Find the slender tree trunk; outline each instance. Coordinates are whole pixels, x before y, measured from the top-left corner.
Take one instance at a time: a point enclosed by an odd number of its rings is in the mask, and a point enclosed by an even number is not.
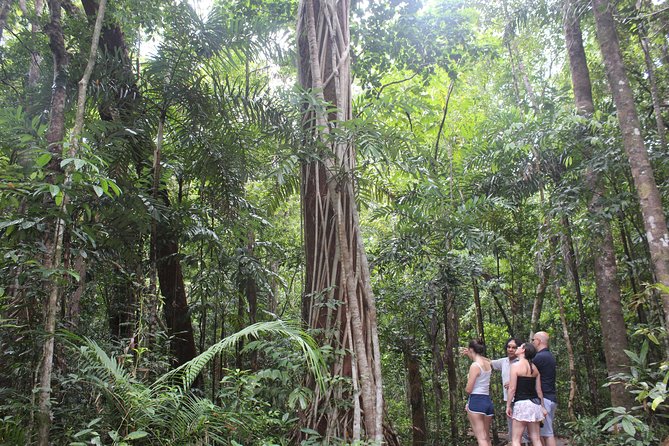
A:
[[[642,19],[638,25],[637,30],[639,41],[644,54],[644,59],[646,67],[646,72],[648,79],[658,135],[660,142],[660,150],[666,150],[666,128],[661,111],[661,98],[657,82],[654,64],[651,54],[650,42],[648,38],[646,27],[647,20]],[[637,3],[637,10],[640,15],[642,12],[642,6],[643,0]]]
[[[632,91],[626,74],[611,8],[608,0],[593,0],[593,9],[595,17],[597,35],[606,69],[607,76],[617,110],[617,114],[623,137],[623,142],[631,170],[639,200],[651,256],[651,262],[657,281],[665,287],[660,293],[664,309],[665,324],[669,327],[669,274],[669,237],[660,194],[657,186],[641,132],[641,128]],[[615,344],[614,348],[622,351],[622,347]]]
[[[415,446],[422,446],[427,444],[427,429],[425,407],[424,400],[423,383],[420,371],[420,362],[411,345],[406,345],[403,350],[408,382],[412,425],[412,444]]]
[[[0,40],[2,39],[4,31],[7,21],[7,17],[13,0],[0,0]]]
[[[305,234],[306,264],[305,293],[303,297],[302,314],[309,326],[323,330],[322,342],[353,353],[335,362],[332,372],[351,377],[353,386],[352,395],[340,395],[350,400],[352,409],[331,406],[339,389],[329,388],[324,396],[317,391],[310,410],[303,417],[302,424],[320,432],[328,442],[334,435],[352,442],[362,439],[381,441],[385,432],[393,432],[383,428],[382,380],[380,370],[380,350],[376,325],[376,312],[367,259],[361,239],[358,217],[350,174],[355,164],[355,154],[351,142],[334,140],[329,133],[340,124],[351,118],[351,81],[349,47],[349,0],[326,2],[318,0],[302,0],[298,10],[299,81],[301,85],[312,92],[320,103],[305,111],[305,125],[312,131],[322,150],[321,161],[306,162],[303,166],[302,200]],[[335,107],[336,111],[325,110],[326,103],[328,108]],[[333,305],[319,305],[319,300]]]
[[[632,253],[632,244],[624,220],[624,216],[618,212],[617,221],[621,243],[623,247],[624,257],[623,263],[626,265],[629,282],[632,291],[635,296],[639,294],[640,290],[638,283],[637,273],[633,265],[635,259]],[[645,306],[641,304],[636,306],[638,319],[639,323],[646,324],[648,323],[648,317]]]
[[[536,95],[534,91],[521,56],[519,50],[518,52],[517,43],[514,38],[510,45],[509,51],[513,51],[515,54],[515,58],[517,62],[517,68],[519,73],[522,78],[525,89],[530,101],[530,105],[535,112],[539,113],[539,104],[537,100]]]
[[[182,364],[193,358],[196,353],[194,337],[178,250],[178,236],[165,221],[156,222],[155,235],[155,260],[160,289],[165,300],[163,311],[169,333],[175,336],[171,347],[176,359],[176,364]],[[133,125],[137,106],[142,96],[135,84],[133,84],[119,92],[114,104],[109,103],[101,104],[99,110],[102,119],[110,121],[121,121],[126,125]],[[117,24],[103,27],[101,43],[107,53],[120,62],[119,69],[131,80],[133,76],[133,69],[122,30]],[[146,147],[133,147],[133,153],[137,154],[135,162],[139,167],[145,163],[144,154],[150,155],[148,147],[154,148],[154,181],[159,178],[162,138],[162,126],[156,137],[156,141],[152,141],[148,138],[143,141]],[[94,17],[97,6],[96,0],[81,0],[88,17]],[[166,206],[171,205],[167,195],[153,184],[153,191],[158,190],[158,194]],[[149,312],[149,321],[155,308],[154,301],[150,300],[145,306]],[[165,123],[164,110],[159,122]]]
[[[31,27],[31,35],[36,36],[39,31],[39,21],[44,5],[43,0],[35,0],[35,13],[33,17],[24,1],[19,1],[20,8],[24,16],[30,17]],[[33,88],[37,87],[40,77],[40,65],[42,61],[42,57],[40,53],[31,49],[31,62],[28,74],[27,85],[29,88]]]
[[[447,372],[449,403],[449,416],[451,439],[451,443],[454,444],[459,441],[458,419],[462,408],[460,402],[462,401],[459,395],[456,358],[458,345],[458,331],[457,324],[458,320],[457,309],[455,305],[455,297],[451,290],[447,288],[442,291],[442,295],[444,310],[444,319],[446,344],[444,353]]]
[[[518,77],[514,61],[514,56],[511,47],[510,43],[507,42],[506,47],[509,54],[509,61],[511,68],[515,97],[518,102],[520,102],[520,94],[519,83],[517,77]]]
[[[480,340],[485,344],[485,340],[484,325],[483,315],[481,305],[480,292],[476,278],[472,278],[472,286],[475,306],[476,312],[476,316],[477,334]]]
[[[59,163],[62,158],[62,143],[65,133],[65,111],[66,91],[68,56],[66,52],[62,25],[61,6],[59,0],[49,0],[50,20],[44,29],[49,38],[49,44],[53,57],[54,77],[49,118],[49,125],[46,135],[46,139],[53,157],[49,165],[49,170],[54,173],[63,173]],[[54,356],[55,338],[59,293],[57,278],[53,275],[48,284],[47,300],[45,304],[44,330],[46,337],[43,345],[38,378],[38,402],[37,425],[38,432],[37,445],[42,446],[47,446],[49,442],[49,435],[51,424],[51,381]],[[57,218],[53,226],[53,233],[47,243],[47,252],[44,266],[46,270],[55,270],[60,267],[62,259],[62,248],[64,228],[64,220]]]
[[[440,321],[437,310],[438,304],[436,296],[433,296],[433,308],[430,326],[429,338],[432,355],[432,381],[435,404],[435,426],[434,431],[436,435],[437,445],[446,444],[441,440],[442,436],[442,422],[443,388],[441,384],[441,380],[443,375],[444,367],[443,359],[441,355],[439,339],[439,333]]]
[[[246,277],[245,292],[246,298],[248,305],[248,311],[249,325],[253,325],[257,322],[258,290],[257,284],[254,276],[250,274]],[[249,256],[254,256],[255,236],[253,232],[249,230],[248,237],[247,252]],[[250,360],[251,370],[256,371],[258,368],[258,358],[257,351],[253,350],[250,355]]]
[[[535,258],[535,272],[540,279],[535,289],[535,297],[532,310],[530,324],[530,339],[536,331],[542,309],[545,294],[549,284],[550,270],[547,265],[546,256],[546,244],[548,229],[548,221],[545,217],[538,230],[537,244],[538,248]]]
[[[591,218],[598,221],[598,230],[591,231],[593,245],[600,247],[599,253],[594,256],[596,289],[600,308],[600,317],[607,368],[610,374],[626,369],[630,361],[623,352],[627,347],[626,331],[623,314],[620,289],[617,279],[617,267],[612,235],[609,221],[601,218],[603,207],[602,202],[605,192],[602,181],[598,173],[592,169],[587,169],[584,180],[591,194],[588,209]],[[594,112],[591,84],[578,16],[575,14],[573,0],[567,0],[565,4],[564,23],[565,37],[568,53],[576,107],[578,113],[590,118]],[[630,407],[631,402],[629,396],[622,386],[611,386],[612,404]],[[591,160],[594,156],[591,149],[586,146],[585,158]]]
[[[76,330],[79,324],[80,316],[80,305],[81,299],[86,288],[86,279],[87,263],[85,258],[78,254],[75,261],[75,269],[80,278],[69,302],[66,307],[66,320],[71,330]]]
[[[567,320],[559,282],[556,275],[556,279],[554,285],[554,289],[556,300],[558,304],[564,341],[567,351],[569,363],[570,389],[568,400],[568,412],[570,420],[575,420],[575,413],[574,409],[575,397],[578,392],[577,385],[577,372],[575,364],[575,358],[573,348],[569,334]]]
[[[65,109],[68,56],[66,51],[62,25],[61,4],[60,0],[49,0],[50,21],[45,27],[53,57],[54,75],[49,126],[46,133],[46,139],[53,157],[49,167],[52,172],[62,174],[62,170],[58,161],[62,158],[62,144],[65,134]],[[39,373],[38,404],[38,445],[45,446],[49,445],[49,436],[51,424],[51,379],[54,355],[56,325],[59,295],[59,287],[55,274],[50,281],[48,299],[46,303],[44,329],[46,336],[43,348]],[[83,108],[85,104],[85,91],[93,66],[97,52],[97,44],[105,9],[105,1],[102,1],[99,11],[99,19],[96,23],[91,50],[84,76],[80,82],[80,92],[78,100],[77,115],[68,154],[73,157],[77,154],[78,140],[83,124]],[[47,243],[47,257],[45,261],[45,270],[57,270],[61,264],[65,223],[61,218],[57,218],[54,227],[53,237]],[[66,195],[59,204],[60,212],[64,212],[67,201]]]
[[[577,260],[572,238],[571,233],[571,225],[567,216],[561,216],[562,230],[560,235],[561,239],[561,247],[566,269],[573,285],[579,314],[579,332],[582,339],[583,347],[583,358],[586,368],[590,398],[595,413],[599,412],[599,400],[597,392],[597,387],[596,373],[591,352],[593,351],[587,315],[585,313],[584,305]]]

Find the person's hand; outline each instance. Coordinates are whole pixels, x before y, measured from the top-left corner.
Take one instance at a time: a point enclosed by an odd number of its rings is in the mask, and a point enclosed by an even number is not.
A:
[[[512,418],[512,410],[511,406],[507,406],[506,409],[506,413],[507,417]]]
[[[460,355],[462,356],[466,356],[468,352],[468,348],[466,347],[461,347],[459,350]]]
[[[548,412],[546,408],[542,406],[542,413],[544,416],[545,417],[547,416]]]
[[[509,382],[505,382],[507,383],[504,383],[504,388],[508,390],[509,386]]]
[[[468,412],[468,401],[465,405],[465,412]]]

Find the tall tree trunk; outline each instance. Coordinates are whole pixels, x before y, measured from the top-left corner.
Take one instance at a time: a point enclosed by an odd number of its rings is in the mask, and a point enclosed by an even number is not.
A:
[[[624,216],[619,212],[617,216],[617,221],[621,243],[623,247],[624,257],[623,262],[626,266],[629,279],[629,283],[632,290],[633,295],[638,295],[640,291],[636,269],[632,266],[635,260],[635,259],[632,253],[632,244],[624,220]],[[647,324],[648,322],[648,317],[645,306],[640,303],[636,307],[638,319],[638,323]]]
[[[561,240],[561,248],[566,269],[573,285],[579,314],[579,332],[582,339],[583,347],[583,358],[586,368],[586,373],[588,381],[588,389],[594,413],[599,413],[599,400],[597,390],[598,389],[595,368],[592,356],[592,346],[588,318],[585,312],[579,271],[571,231],[571,225],[567,215],[561,216],[562,230],[560,234]]]
[[[163,310],[168,333],[172,339],[170,346],[173,354],[176,359],[176,366],[181,365],[194,358],[197,354],[183,275],[180,262],[178,246],[175,235],[167,224],[160,222],[158,226],[158,232],[164,235],[157,240],[157,267],[161,293],[164,299]],[[165,205],[169,208],[169,202],[166,191],[160,191]]]
[[[654,63],[651,54],[650,42],[648,37],[647,26],[647,20],[643,19],[638,23],[637,30],[639,41],[643,51],[646,68],[646,72],[648,79],[658,135],[660,142],[660,150],[666,150],[666,126],[662,117],[661,108],[661,98],[657,82]],[[637,3],[637,10],[640,16],[642,13],[643,0]]]
[[[13,0],[0,0],[0,39],[1,41],[7,21],[7,17]]]
[[[196,355],[194,336],[190,316],[178,248],[178,236],[165,221],[156,222],[155,239],[155,260],[160,289],[165,300],[164,311],[168,332],[176,337],[171,347],[178,365],[185,363]],[[125,125],[134,126],[139,102],[143,97],[134,83],[122,89],[112,103],[100,104],[99,111],[102,119],[110,121],[120,121]],[[123,32],[118,25],[113,24],[103,27],[101,43],[106,53],[119,62],[119,68],[128,79],[133,79],[133,69]],[[132,147],[138,169],[147,163],[144,156],[150,153],[148,149],[153,149],[154,157],[154,181],[159,177],[162,137],[162,127],[154,142],[149,137],[139,142],[129,143],[139,145],[144,143],[147,147]],[[97,6],[96,0],[81,0],[88,17],[95,17]],[[153,191],[158,191],[160,197],[166,206],[170,207],[170,202],[165,192],[157,189],[154,183]],[[151,300],[144,305],[148,310],[149,321],[155,308],[155,302]],[[161,115],[160,122],[164,123],[165,116]]]
[[[24,1],[19,1],[19,6],[22,12],[25,17],[30,17],[31,29],[31,35],[36,36],[39,31],[39,21],[44,5],[43,0],[35,0],[35,12],[34,17]],[[31,62],[27,78],[27,85],[30,89],[37,87],[40,76],[39,68],[42,61],[42,57],[40,53],[33,49],[31,49]]]
[[[458,344],[458,320],[457,309],[455,303],[455,296],[448,286],[442,292],[444,314],[445,338],[446,342],[444,354],[447,372],[449,403],[449,417],[451,436],[450,440],[453,445],[459,441],[458,418],[462,409],[459,396],[460,392],[458,385],[457,366],[456,361]]]
[[[432,298],[433,309],[430,324],[429,338],[432,356],[432,382],[435,404],[435,426],[434,430],[436,437],[437,445],[445,444],[443,441],[439,440],[442,436],[442,407],[444,394],[441,380],[443,375],[444,367],[443,359],[441,355],[439,339],[439,333],[440,321],[438,307],[438,302],[435,294]]]
[[[541,313],[546,291],[549,285],[550,269],[548,265],[550,262],[546,260],[546,244],[549,226],[548,220],[545,216],[538,230],[536,257],[535,258],[535,272],[540,279],[535,289],[535,296],[533,304],[530,322],[530,339],[536,331]]]
[[[584,181],[591,195],[588,206],[590,218],[598,221],[598,230],[591,231],[592,243],[601,248],[594,258],[594,271],[597,295],[599,300],[601,328],[604,340],[603,345],[609,374],[625,370],[630,361],[623,352],[627,347],[626,331],[622,308],[620,287],[617,280],[617,267],[612,235],[609,221],[602,218],[603,210],[602,201],[606,193],[601,178],[595,170],[589,168],[585,173]],[[578,16],[575,12],[573,0],[565,1],[564,20],[565,41],[567,46],[576,108],[578,113],[590,118],[594,112],[591,84]],[[630,407],[631,402],[629,396],[622,386],[611,386],[612,405]],[[585,158],[591,160],[594,155],[589,147],[585,146]]]
[[[322,161],[305,162],[302,169],[302,200],[305,234],[306,264],[305,293],[303,297],[303,316],[310,327],[323,329],[321,342],[353,353],[335,361],[332,372],[352,377],[353,393],[345,396],[351,403],[352,410],[331,405],[338,389],[327,389],[324,395],[317,392],[310,410],[303,418],[303,425],[319,431],[328,442],[334,435],[348,441],[364,439],[381,441],[384,437],[381,362],[374,297],[371,287],[368,262],[362,243],[351,175],[356,158],[351,142],[332,139],[331,133],[339,124],[351,118],[351,86],[349,34],[349,0],[326,2],[318,0],[301,0],[298,11],[299,82],[304,88],[312,92],[320,103],[306,111],[304,121],[314,134]],[[318,300],[332,304],[319,305]]]
[[[87,263],[85,258],[81,255],[77,255],[75,261],[75,270],[80,278],[72,295],[66,307],[66,313],[65,318],[70,330],[76,331],[79,324],[80,316],[80,302],[86,287],[86,279]]]
[[[66,91],[68,56],[66,52],[63,32],[60,0],[49,0],[50,20],[45,27],[45,32],[49,38],[49,44],[53,57],[53,64],[54,70],[51,103],[49,117],[49,126],[46,133],[46,139],[53,157],[48,167],[52,173],[63,173],[59,163],[62,158],[62,143],[65,133],[65,113]],[[38,432],[37,445],[42,446],[47,446],[49,442],[49,435],[51,424],[51,381],[53,365],[55,341],[55,331],[58,309],[59,289],[56,274],[49,280],[47,299],[45,306],[44,329],[46,337],[43,345],[38,378],[38,403],[37,424]],[[53,225],[53,232],[46,244],[47,250],[44,266],[46,270],[57,270],[61,264],[63,236],[65,223],[61,218],[57,218]]]
[[[54,75],[50,112],[50,120],[46,135],[49,151],[54,155],[48,166],[53,173],[63,174],[59,161],[62,157],[62,144],[65,134],[65,106],[67,94],[66,90],[68,59],[62,26],[61,0],[49,0],[50,21],[45,27],[53,57]],[[48,446],[51,423],[51,382],[54,354],[56,325],[59,295],[58,278],[53,274],[49,284],[49,290],[45,310],[44,331],[46,335],[40,363],[38,397],[38,432],[37,445]],[[80,82],[76,120],[68,155],[72,157],[77,155],[78,141],[83,125],[83,109],[85,105],[85,93],[97,52],[99,35],[107,1],[103,0],[98,11],[99,18],[96,22],[90,54],[84,75]],[[65,223],[62,218],[57,218],[54,225],[53,236],[47,243],[47,255],[44,264],[46,270],[57,270],[61,265]],[[68,196],[64,196],[58,210],[64,213]],[[65,182],[69,181],[66,174]]]
[[[253,325],[257,322],[258,290],[257,284],[253,274],[247,274],[245,281],[245,294],[248,305],[248,313],[249,325]],[[255,244],[255,234],[250,230],[248,234],[247,253],[248,256],[253,257]],[[258,355],[256,350],[253,350],[250,354],[250,366],[252,371],[257,371],[258,367]]]
[[[485,344],[485,340],[484,325],[483,315],[481,305],[480,292],[476,278],[472,278],[472,287],[473,291],[474,301],[476,312],[476,316],[477,334],[482,343]]]
[[[420,362],[414,350],[412,345],[405,345],[403,351],[407,374],[412,424],[412,444],[415,446],[424,446],[427,442],[427,429],[425,407],[424,400],[423,383],[420,371]]]
[[[554,285],[554,293],[558,304],[563,337],[567,351],[569,363],[570,389],[568,400],[568,412],[570,420],[575,420],[575,414],[574,407],[575,397],[578,392],[577,385],[577,373],[575,365],[575,358],[573,348],[569,334],[567,320],[559,282],[557,273]]]
[[[665,287],[660,293],[664,309],[665,324],[669,327],[669,274],[669,237],[660,194],[657,186],[641,132],[641,128],[631,88],[626,74],[611,8],[608,0],[593,0],[593,9],[595,17],[597,36],[606,69],[607,76],[617,110],[617,114],[623,138],[623,142],[631,170],[639,200],[651,256],[651,262],[657,281]],[[622,346],[615,345],[611,347],[622,352]]]

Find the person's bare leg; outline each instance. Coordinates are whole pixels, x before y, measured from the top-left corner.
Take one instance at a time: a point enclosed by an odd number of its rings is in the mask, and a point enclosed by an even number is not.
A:
[[[491,446],[487,439],[487,436],[485,432],[485,422],[484,418],[488,418],[485,415],[474,413],[467,411],[468,418],[472,427],[472,430],[477,440],[478,446]]]
[[[492,441],[490,433],[491,431],[491,426],[493,417],[491,416],[485,416],[484,419],[484,426],[486,437],[487,444],[492,445]]]
[[[556,446],[556,440],[554,436],[550,436],[552,437],[541,437],[541,441],[543,445],[544,446]]]
[[[515,418],[512,422],[512,446],[521,446],[521,442],[522,434],[525,428],[526,423],[521,421],[515,420]]]
[[[528,423],[527,425],[528,435],[532,445],[535,446],[542,446],[542,443],[540,435],[540,427],[538,421],[533,423]]]

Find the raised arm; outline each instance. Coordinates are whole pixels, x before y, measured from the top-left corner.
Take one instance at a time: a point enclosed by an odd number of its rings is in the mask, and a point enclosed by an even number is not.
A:
[[[506,359],[507,361],[507,358],[501,358],[499,359],[491,360],[491,365],[493,370],[502,370],[503,364]]]

